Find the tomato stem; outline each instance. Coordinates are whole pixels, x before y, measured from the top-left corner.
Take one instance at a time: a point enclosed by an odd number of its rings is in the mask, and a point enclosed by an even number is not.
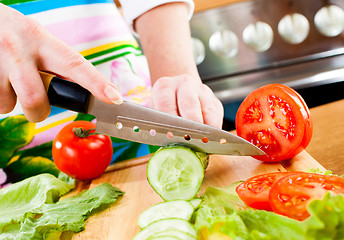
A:
[[[89,136],[97,134],[94,132],[90,132],[95,130],[95,128],[87,129],[87,130],[83,128],[73,128],[73,132],[75,135],[76,136],[80,138],[87,138]]]

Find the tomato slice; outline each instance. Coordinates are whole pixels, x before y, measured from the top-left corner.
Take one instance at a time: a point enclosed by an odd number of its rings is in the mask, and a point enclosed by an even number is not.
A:
[[[330,191],[336,194],[344,194],[344,178],[336,176],[324,175],[312,173],[296,173],[288,175],[277,180],[272,186],[269,195],[269,200],[272,210],[276,213],[284,215],[301,221],[304,220],[310,216],[309,212],[307,211],[307,207],[310,201],[314,199],[321,199],[326,192]]]
[[[285,88],[285,91],[289,93],[291,97],[293,97],[296,102],[299,106],[304,106],[300,108],[300,110],[305,120],[305,128],[304,137],[298,148],[287,157],[287,158],[291,158],[295,156],[307,147],[311,140],[311,139],[313,132],[313,123],[308,106],[307,105],[304,100],[294,89],[290,88]]]
[[[266,210],[271,211],[272,209],[269,202],[269,193],[272,186],[277,180],[288,175],[293,174],[290,172],[274,172],[272,173],[262,174],[250,178],[245,181],[236,187],[236,191],[238,195],[245,204],[253,208],[262,210]]]
[[[262,156],[255,156],[255,158],[263,161],[274,162],[285,160],[293,157],[304,149],[309,143],[312,135],[313,127],[311,118],[308,107],[300,95],[294,90],[284,85],[278,84],[270,84],[252,91],[244,100],[238,110],[236,117],[236,128],[237,134],[263,150],[268,155]]]

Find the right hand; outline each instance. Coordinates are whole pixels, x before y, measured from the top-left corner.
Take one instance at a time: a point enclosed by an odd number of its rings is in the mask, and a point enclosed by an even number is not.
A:
[[[74,51],[63,42],[58,39],[51,34],[42,26],[31,18],[27,17],[15,10],[0,3],[0,101],[0,114],[10,113],[15,106],[18,98],[24,113],[28,119],[33,122],[38,122],[43,120],[50,114],[50,106],[44,86],[39,74],[38,70],[56,73],[66,78],[74,81],[90,91],[96,97],[105,102],[110,103],[121,102],[121,96],[116,87],[106,78],[89,62],[80,54]]]

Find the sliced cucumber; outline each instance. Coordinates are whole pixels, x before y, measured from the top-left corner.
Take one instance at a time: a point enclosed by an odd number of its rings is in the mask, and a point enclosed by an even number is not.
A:
[[[146,240],[180,240],[182,239],[172,236],[159,236],[157,237],[151,237]]]
[[[148,239],[150,240],[152,238],[156,239],[153,237],[166,236],[172,236],[177,238],[181,240],[196,240],[196,237],[195,237],[188,233],[182,231],[176,230],[164,230],[166,231],[159,232],[155,234],[154,234],[149,238]]]
[[[180,218],[189,221],[194,210],[193,206],[190,202],[183,200],[174,200],[172,201],[162,202],[155,205],[147,209],[142,213],[140,215],[138,219],[138,227],[143,228],[155,221],[167,218]]]
[[[192,225],[187,221],[182,219],[176,218],[170,218],[168,219],[164,219],[156,221],[150,224],[144,228],[137,234],[135,236],[132,240],[146,240],[153,235],[159,232],[161,232],[167,230],[177,230],[185,232],[196,238],[196,231]]]
[[[199,154],[187,147],[176,145],[171,146],[167,146],[160,149],[150,158],[147,168],[147,178],[149,183],[156,192],[163,199],[167,201],[180,199],[185,200],[190,200],[198,193],[204,177],[204,171],[208,163],[208,154]]]
[[[201,198],[196,198],[198,197],[192,199],[189,201],[193,206],[195,210],[199,205],[200,205],[202,201]]]

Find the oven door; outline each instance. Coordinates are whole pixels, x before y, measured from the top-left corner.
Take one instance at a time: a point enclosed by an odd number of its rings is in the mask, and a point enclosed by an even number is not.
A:
[[[218,98],[224,103],[226,113],[230,112],[232,121],[235,114],[235,107],[245,96],[254,89],[270,83],[281,83],[294,88],[304,97],[309,107],[342,98],[344,86],[344,1],[340,0],[325,1],[321,0],[256,0],[239,2],[232,4],[195,13],[190,22],[195,58],[201,78],[215,93]],[[231,110],[226,109],[229,105]],[[320,90],[322,96],[318,95]]]

